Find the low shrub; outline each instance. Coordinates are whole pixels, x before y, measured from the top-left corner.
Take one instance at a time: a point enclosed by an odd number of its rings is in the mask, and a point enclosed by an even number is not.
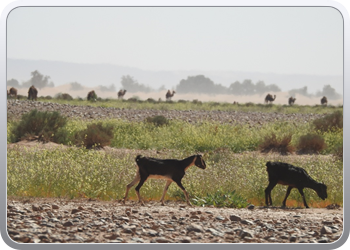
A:
[[[64,128],[67,122],[67,118],[63,116],[58,112],[54,111],[55,112],[44,112],[38,111],[35,109],[21,116],[21,120],[13,125],[12,132],[13,139],[10,141],[16,142],[25,139],[35,139],[46,142],[51,141],[60,143],[64,141],[67,133]]]
[[[151,123],[158,127],[165,125],[168,125],[169,123],[168,119],[165,117],[161,115],[157,115],[159,116],[149,117],[146,118],[146,122]]]
[[[84,130],[80,131],[75,134],[75,144],[79,146],[81,145],[84,147],[88,149],[95,148],[97,149],[102,148],[111,144],[111,141],[113,137],[113,132],[114,126],[110,124],[103,125],[101,121],[97,123],[93,123],[86,126],[88,127]]]
[[[319,131],[325,132],[334,129],[342,129],[343,127],[343,112],[341,111],[337,111],[331,114],[330,114],[318,119],[313,120],[313,124],[316,130]]]
[[[56,95],[55,96],[56,99],[67,100],[73,100],[73,97],[67,93],[59,93]]]
[[[297,147],[297,150],[299,154],[308,154],[319,153],[323,150],[326,149],[327,146],[325,142],[323,137],[319,135],[315,134],[307,134],[300,137],[299,140]]]
[[[262,153],[275,152],[279,153],[283,155],[286,155],[295,151],[295,148],[291,145],[292,135],[290,134],[285,135],[280,139],[278,139],[275,133],[271,133],[271,134],[264,137],[263,141],[259,144],[258,148]]]
[[[201,207],[208,206],[220,207],[235,208],[243,208],[247,207],[250,203],[244,198],[237,194],[235,190],[230,192],[225,193],[221,190],[217,190],[216,192],[212,194],[208,194],[204,197],[197,197],[197,196],[191,199],[192,203],[197,206],[203,206]]]

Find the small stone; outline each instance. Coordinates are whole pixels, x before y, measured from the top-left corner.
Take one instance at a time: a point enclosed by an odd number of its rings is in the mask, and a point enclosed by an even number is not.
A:
[[[236,215],[230,215],[230,220],[233,221],[241,221],[241,217],[240,217]]]
[[[320,232],[322,233],[320,234],[332,234],[332,229],[331,228],[327,226],[324,226],[322,227]]]
[[[192,223],[191,225],[187,227],[187,232],[193,232],[191,231],[198,232],[203,232],[203,230],[202,226],[201,226],[197,224]]]
[[[189,237],[182,237],[184,238],[180,238],[179,241],[181,243],[191,243],[191,238]]]

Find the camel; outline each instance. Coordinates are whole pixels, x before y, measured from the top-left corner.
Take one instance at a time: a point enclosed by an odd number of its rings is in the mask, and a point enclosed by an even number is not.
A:
[[[269,103],[270,102],[271,103],[276,99],[276,95],[275,94],[273,98],[271,94],[267,94],[267,96],[265,98],[265,103]]]
[[[170,90],[168,90],[166,94],[166,98],[167,102],[168,100],[172,100],[171,99],[174,95],[176,93],[173,89],[172,94]]]
[[[327,97],[323,96],[323,98],[321,100],[321,105],[323,105],[327,106],[328,102]]]
[[[118,99],[123,99],[123,95],[124,96],[126,92],[125,88],[124,90],[120,90],[118,93]]]
[[[296,98],[290,97],[288,100],[289,105],[293,105],[295,102]]]
[[[28,100],[35,100],[33,99],[37,100],[37,96],[38,92],[36,88],[35,88],[33,84],[29,89],[28,92]]]
[[[12,87],[7,91],[7,95],[10,97],[14,97],[16,100],[17,96],[17,89],[13,87]]]
[[[93,90],[89,92],[88,91],[87,100],[95,100],[96,102],[96,96],[97,96],[94,90]]]

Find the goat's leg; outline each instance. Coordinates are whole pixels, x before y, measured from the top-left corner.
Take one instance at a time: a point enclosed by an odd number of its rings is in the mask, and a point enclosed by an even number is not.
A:
[[[192,205],[189,200],[189,196],[187,192],[183,186],[181,182],[181,180],[174,180],[176,183],[182,190],[183,191],[186,198],[187,203],[189,206],[193,206]]]
[[[167,180],[163,193],[163,194],[160,201],[163,206],[165,205],[164,202],[164,198],[169,186],[172,182],[172,180]]]
[[[272,205],[271,192],[273,188],[277,185],[277,182],[275,181],[271,182],[270,180],[268,187],[265,190],[265,200],[266,206]]]
[[[298,188],[299,192],[301,195],[303,199],[304,204],[306,208],[310,208],[309,207],[306,202],[303,190],[303,188]]]
[[[286,194],[282,204],[283,204],[282,207],[286,207],[286,202],[287,198],[289,195],[293,187],[292,186],[288,186]]]
[[[138,172],[132,182],[129,183],[126,188],[126,192],[124,197],[122,201],[125,205],[126,198],[127,200],[128,193],[131,187],[133,187],[138,181],[139,183],[140,177],[139,173]]]
[[[147,179],[147,177],[142,177],[141,175],[140,180],[140,181],[136,187],[135,190],[139,200],[139,203],[141,203],[141,205],[144,205],[144,203],[140,195],[139,191],[142,186]]]

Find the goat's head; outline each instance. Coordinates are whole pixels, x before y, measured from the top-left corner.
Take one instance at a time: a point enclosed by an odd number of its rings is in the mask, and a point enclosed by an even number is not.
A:
[[[320,184],[319,182],[318,187],[316,191],[319,197],[324,200],[327,198],[327,186],[325,184],[321,183]]]
[[[206,168],[206,164],[202,157],[202,155],[196,155],[196,158],[194,164],[198,167],[202,169],[205,169]]]

